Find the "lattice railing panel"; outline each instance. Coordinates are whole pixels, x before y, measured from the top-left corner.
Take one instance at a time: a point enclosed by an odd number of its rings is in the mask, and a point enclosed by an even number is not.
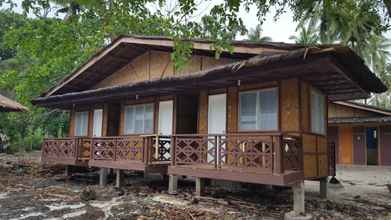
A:
[[[199,136],[201,137],[193,136],[189,137],[183,136],[177,136],[175,143],[175,156],[177,164],[195,164],[210,163],[212,160],[208,162],[208,153],[210,156],[210,152],[208,152],[208,146],[211,148],[216,147],[216,143],[207,136]]]
[[[77,140],[73,138],[69,138],[65,139],[45,139],[42,145],[42,155],[43,159],[47,158],[54,159],[72,159],[76,160],[77,154]]]
[[[95,160],[115,160],[115,156],[116,144],[117,139],[115,138],[93,138],[92,143],[92,159]]]
[[[150,137],[152,141],[151,152],[151,159],[153,162],[164,161],[170,161],[171,159],[171,153],[170,155],[171,147],[171,137],[169,136],[153,136],[155,137]],[[156,143],[156,139],[158,140],[157,145]]]
[[[118,137],[112,137],[92,138],[92,150],[93,160],[109,160],[113,161],[130,160],[142,160],[143,156],[143,146],[144,148],[143,139],[141,136],[122,136]]]
[[[295,137],[286,137],[284,138],[283,139],[282,145],[283,157],[284,169],[287,170],[301,170],[302,168],[302,144],[300,140],[299,142],[299,139]]]
[[[221,167],[226,166],[240,168],[249,168],[259,170],[272,170],[273,166],[273,142],[272,138],[265,137],[249,136],[222,136],[220,141],[219,150],[219,162]]]
[[[122,137],[118,139],[117,140],[117,147],[116,152],[117,156],[116,160],[142,160],[143,158],[143,154],[144,150],[143,149],[144,145],[143,142],[143,138],[140,136],[129,136],[127,137]]]
[[[175,140],[174,145],[175,158],[172,165],[194,165],[198,164],[207,165],[213,165],[215,169],[229,169],[241,172],[273,172],[280,173],[286,170],[298,170],[302,169],[302,146],[300,138],[292,138],[279,134],[237,134],[215,135],[198,135],[174,135]]]

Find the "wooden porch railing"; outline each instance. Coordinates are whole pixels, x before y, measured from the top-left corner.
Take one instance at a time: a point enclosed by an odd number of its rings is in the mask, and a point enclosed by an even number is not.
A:
[[[44,139],[42,146],[42,160],[73,160],[75,161],[80,160],[89,160],[89,155],[91,143],[91,139],[86,137],[70,137],[68,138],[60,138]]]
[[[198,134],[165,136],[157,135],[134,135],[107,137],[98,137],[90,138],[82,137],[55,139],[46,139],[43,144],[42,149],[42,155],[43,159],[62,160],[84,160],[116,162],[141,162],[147,165],[149,164],[169,162],[174,166],[179,165],[204,165],[216,169],[245,170],[250,172],[271,173],[282,173],[289,170],[303,170],[303,162],[302,145],[300,137],[285,135],[278,133],[264,134],[252,133],[250,134],[230,134],[218,135]]]
[[[111,162],[120,161],[135,161],[144,163],[149,164],[159,162],[170,161],[170,151],[171,137],[167,136],[151,135],[128,135],[126,136],[102,137],[96,137],[92,138],[92,143],[91,160],[102,161],[113,161]],[[156,144],[156,139],[158,141]]]
[[[300,137],[284,135],[277,133],[266,134],[235,134],[213,135],[174,135],[173,138],[172,166],[183,165],[197,165],[213,167],[216,169],[224,169],[253,172],[265,173],[282,173],[288,170],[303,170],[302,145]]]

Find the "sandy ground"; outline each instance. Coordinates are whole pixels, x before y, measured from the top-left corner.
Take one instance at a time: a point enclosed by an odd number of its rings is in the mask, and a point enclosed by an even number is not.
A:
[[[128,172],[124,180],[124,186],[120,189],[115,189],[111,183],[103,188],[98,186],[98,173],[93,170],[77,171],[69,178],[63,177],[63,167],[59,166],[44,167],[39,164],[39,151],[15,156],[0,154],[0,219],[226,219],[282,219],[283,214],[292,209],[292,194],[290,189],[273,188],[259,185],[245,185],[244,189],[234,192],[211,186],[207,187],[205,197],[197,198],[193,196],[194,183],[190,181],[180,181],[179,186],[179,194],[175,196],[167,195],[167,182],[161,180],[157,177],[151,177],[146,181],[141,174]],[[337,175],[343,186],[328,185],[329,199],[320,199],[319,194],[319,182],[306,182],[306,209],[317,219],[382,219],[391,220],[391,195],[386,186],[391,183],[391,168],[382,168],[340,167]]]

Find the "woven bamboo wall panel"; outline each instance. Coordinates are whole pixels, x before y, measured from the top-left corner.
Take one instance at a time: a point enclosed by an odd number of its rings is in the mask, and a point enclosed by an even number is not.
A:
[[[280,94],[281,102],[280,110],[281,114],[281,130],[283,131],[296,132],[300,131],[300,126],[299,119],[300,121],[299,113],[300,115],[299,102],[299,81],[296,79],[285,80],[281,81],[281,89],[280,87],[281,95]]]

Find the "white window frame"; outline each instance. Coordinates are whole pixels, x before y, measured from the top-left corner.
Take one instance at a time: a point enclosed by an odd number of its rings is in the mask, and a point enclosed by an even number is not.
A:
[[[326,130],[327,122],[326,115],[327,107],[326,100],[326,96],[318,90],[314,88],[312,88],[310,92],[310,119],[311,123],[310,128],[311,126],[311,132],[315,134],[326,135]],[[322,103],[323,108],[319,108],[323,111],[321,115],[319,116],[323,116],[316,119],[320,121],[316,122],[319,124],[323,124],[323,126],[318,128],[315,128],[314,126],[314,122],[315,120],[313,111],[315,110],[314,107],[315,106],[318,104],[314,103],[313,102],[313,96],[314,94],[321,99],[318,103]],[[323,122],[321,121],[322,119],[323,121]]]
[[[144,103],[142,104],[128,105],[124,106],[123,110],[124,112],[124,119],[123,123],[124,123],[123,129],[123,133],[126,135],[141,134],[151,134],[154,132],[154,128],[155,108],[154,103]],[[137,107],[139,107],[142,106],[143,108],[143,120],[142,131],[144,132],[136,132],[136,117],[135,112]],[[149,105],[153,106],[152,107],[152,119],[151,117],[152,123],[152,128],[150,132],[145,131],[146,113],[146,107]],[[127,127],[129,123],[128,122],[127,116],[127,112],[129,108],[132,108],[133,115],[132,128],[129,132],[129,130]]]
[[[239,99],[238,106],[239,104],[238,111],[238,125],[239,131],[278,131],[279,129],[279,110],[280,106],[279,99],[279,87],[271,87],[269,88],[265,88],[254,90],[245,91],[239,92]],[[260,125],[258,124],[261,111],[259,102],[260,100],[259,96],[261,92],[265,91],[269,91],[267,90],[275,90],[277,95],[277,101],[276,99],[277,104],[276,113],[276,127],[272,129],[264,129],[260,128]],[[245,94],[248,93],[256,93],[256,111],[255,109],[256,114],[256,118],[255,120],[256,124],[256,128],[254,129],[250,129],[242,128],[241,125],[241,94]]]
[[[84,136],[88,136],[89,117],[89,111],[76,111],[74,115],[74,136],[78,136],[82,137]],[[80,134],[79,131],[82,128],[79,128],[79,124],[78,120],[82,119],[82,118],[84,114],[86,115],[85,128],[85,130],[83,134]]]

